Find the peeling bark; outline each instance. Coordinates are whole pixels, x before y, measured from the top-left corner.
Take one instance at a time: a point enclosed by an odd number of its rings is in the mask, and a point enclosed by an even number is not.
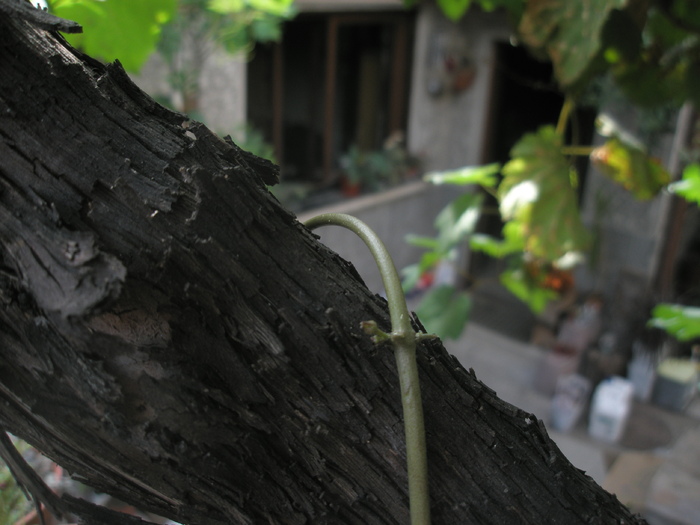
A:
[[[118,64],[104,66],[70,48],[49,26],[17,13],[12,0],[0,0],[0,427],[30,442],[88,485],[142,508],[186,524],[395,524],[408,522],[407,484],[398,380],[390,350],[374,346],[359,329],[360,320],[376,320],[382,329],[389,329],[386,304],[367,290],[352,267],[326,248],[269,194],[264,183],[275,179],[275,168],[183,116],[162,108],[133,85]],[[439,342],[424,342],[418,350],[426,417],[433,518],[436,524],[491,523],[641,523],[627,509],[566,460],[535,417],[504,402],[446,352]],[[135,523],[133,518],[103,514],[68,496],[62,503],[89,523]]]

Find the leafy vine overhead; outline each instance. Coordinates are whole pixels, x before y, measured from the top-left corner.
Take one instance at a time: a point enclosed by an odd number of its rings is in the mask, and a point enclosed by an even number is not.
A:
[[[416,284],[421,274],[441,263],[455,259],[454,243],[448,246],[443,239],[459,237],[474,249],[496,257],[508,257],[510,264],[501,278],[502,283],[535,311],[541,310],[556,293],[552,277],[581,261],[591,245],[591,235],[582,223],[576,198],[579,178],[572,161],[575,156],[589,156],[598,170],[642,200],[651,199],[668,186],[672,177],[658,160],[649,156],[644,144],[635,143],[611,125],[598,130],[608,140],[599,147],[565,143],[574,108],[587,96],[593,86],[604,82],[615,87],[630,102],[642,108],[678,108],[685,103],[700,104],[700,4],[683,0],[437,0],[446,17],[458,22],[474,3],[486,11],[504,9],[513,23],[516,40],[533,54],[552,62],[555,80],[566,98],[558,120],[524,136],[510,150],[510,160],[505,164],[428,174],[427,179],[436,183],[477,184],[497,199],[504,226],[501,239],[474,233],[475,216],[482,212],[481,200],[464,198],[448,207],[435,224],[440,233],[437,239],[411,239],[413,243],[427,249],[421,261],[405,270],[407,288]],[[445,324],[443,313],[431,296],[426,297],[427,308],[417,310],[428,328],[444,335],[458,336],[465,322],[469,307],[456,288],[443,285],[431,292],[460,306],[461,316],[452,315],[447,331],[440,332],[439,323]],[[678,193],[694,184],[693,169],[686,171],[684,186],[677,187]],[[404,0],[408,6],[415,0]]]
[[[281,22],[294,16],[293,0],[149,0],[145,2],[133,2],[121,0],[47,0],[48,9],[57,16],[78,22],[85,28],[85,33],[67,36],[70,43],[90,55],[109,61],[118,59],[127,71],[138,72],[148,58],[158,48],[166,55],[174,53],[179,46],[182,31],[186,24],[189,29],[195,27],[219,43],[229,52],[248,51],[255,42],[276,41],[281,37]]]
[[[232,54],[250,52],[256,43],[278,41],[281,37],[282,23],[296,15],[292,0],[149,0],[144,2],[121,0],[46,0],[50,12],[60,17],[78,22],[84,29],[83,33],[66,37],[73,46],[94,57],[107,61],[119,60],[124,68],[131,73],[138,73],[149,57],[158,50],[167,67],[167,78],[172,92],[169,98],[160,102],[200,120],[200,78],[207,56],[213,52],[213,43]]]

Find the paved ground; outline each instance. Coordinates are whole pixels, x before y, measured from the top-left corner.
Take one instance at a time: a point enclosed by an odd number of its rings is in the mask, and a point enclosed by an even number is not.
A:
[[[525,410],[533,413],[548,425],[551,437],[574,465],[583,470],[632,509],[645,516],[651,525],[700,525],[700,400],[697,396],[689,408],[682,414],[665,410],[648,403],[635,402],[625,432],[619,442],[614,444],[601,442],[588,435],[586,413],[570,432],[562,433],[551,430],[550,421],[551,399],[537,392],[533,386],[533,380],[546,350],[503,335],[473,322],[459,341],[446,343],[447,348],[468,368],[473,368],[478,378],[495,390],[501,398]]]

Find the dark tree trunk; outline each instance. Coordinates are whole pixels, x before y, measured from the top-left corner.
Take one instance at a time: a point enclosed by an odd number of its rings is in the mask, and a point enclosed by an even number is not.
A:
[[[69,48],[47,22],[20,16],[16,0],[0,0],[0,427],[30,442],[87,484],[139,507],[187,524],[396,524],[408,522],[407,482],[399,387],[391,350],[374,346],[359,329],[360,321],[372,319],[389,329],[385,302],[367,291],[350,265],[328,250],[267,192],[264,181],[274,178],[274,169],[215,136],[203,126],[157,105],[131,83],[118,64],[103,66]],[[502,401],[434,341],[418,348],[426,417],[433,518],[435,524],[494,523],[635,523],[638,518],[564,458],[536,418]],[[104,514],[66,496],[54,506],[87,516],[86,523],[132,523],[135,519]]]

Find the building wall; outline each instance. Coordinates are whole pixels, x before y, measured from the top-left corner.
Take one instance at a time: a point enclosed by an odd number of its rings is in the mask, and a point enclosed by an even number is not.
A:
[[[494,42],[508,41],[511,35],[507,20],[499,14],[483,13],[474,9],[458,24],[448,21],[433,4],[425,4],[417,16],[408,127],[408,147],[413,153],[422,155],[427,170],[442,170],[481,163],[488,125],[489,108],[493,69],[496,62]],[[439,45],[455,54],[461,54],[471,61],[475,70],[473,85],[461,92],[452,92],[446,88],[440,95],[431,95],[430,90],[444,75],[443,61],[436,57]]]
[[[212,130],[222,135],[233,134],[242,127],[246,120],[246,61],[244,55],[232,55],[210,44],[204,54],[200,79],[199,113],[203,122]],[[163,97],[172,101],[177,107],[182,103],[168,81],[169,72],[166,63],[160,55],[154,53],[145,65],[139,75],[132,76],[135,83],[153,98]]]

